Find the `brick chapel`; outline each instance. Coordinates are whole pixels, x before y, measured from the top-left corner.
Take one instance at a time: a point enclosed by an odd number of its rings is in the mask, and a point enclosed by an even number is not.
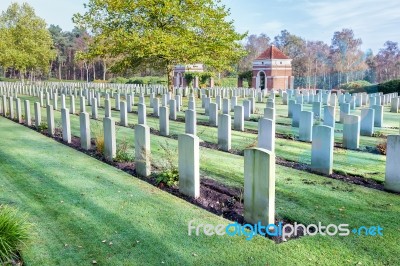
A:
[[[292,69],[291,64],[292,60],[276,47],[272,45],[259,55],[253,62],[252,75],[253,73],[252,82],[252,87],[258,90],[262,90],[267,89],[267,90],[288,89],[293,89],[294,83],[294,78],[292,75]]]

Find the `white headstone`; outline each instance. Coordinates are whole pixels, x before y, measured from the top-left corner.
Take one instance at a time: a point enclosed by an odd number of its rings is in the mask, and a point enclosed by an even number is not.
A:
[[[383,106],[381,105],[374,105],[373,108],[375,110],[374,119],[374,126],[377,127],[383,127]]]
[[[324,126],[318,125],[320,126],[314,126],[312,135],[313,137],[312,143],[311,162],[311,168],[312,170],[320,173],[329,175],[332,174],[333,164],[333,153],[334,135],[334,131],[332,127]]]
[[[92,98],[92,107],[91,105],[92,111],[92,117],[93,119],[97,119],[98,117],[98,109],[97,100],[96,98]]]
[[[154,98],[153,101],[153,115],[156,117],[160,116],[159,115],[159,111],[160,105],[159,98]]]
[[[260,118],[258,124],[258,147],[273,152],[275,152],[275,121],[270,119],[264,118]]]
[[[63,141],[69,143],[71,143],[71,132],[69,110],[66,108],[62,108],[61,110],[62,128],[62,133]]]
[[[138,106],[138,124],[143,124],[143,125],[147,124],[146,113],[146,105],[144,104],[139,103]]]
[[[90,121],[89,114],[85,112],[81,112],[79,116],[80,116],[80,136],[81,148],[85,150],[89,150],[91,147],[91,138],[90,125]]]
[[[234,130],[240,131],[244,131],[244,107],[242,106],[236,105],[234,108]]]
[[[218,126],[218,111],[217,104],[215,103],[210,103],[209,106],[209,120],[210,126]]]
[[[34,105],[35,121],[35,127],[38,129],[41,123],[41,113],[40,102],[35,102]]]
[[[256,223],[261,222],[262,225],[275,224],[275,156],[273,152],[258,148],[253,148],[244,150],[244,218],[247,223]]]
[[[275,110],[274,108],[270,108],[266,107],[268,108],[264,108],[264,118],[270,119],[275,121]]]
[[[251,102],[248,100],[243,100],[244,116],[244,120],[248,120],[250,119],[251,111]]]
[[[21,102],[19,98],[17,98],[15,99],[16,103],[16,110],[17,116],[16,116],[18,123],[22,123],[22,115],[21,106]]]
[[[300,119],[300,115],[302,111],[302,104],[294,104],[293,107],[293,112],[292,123],[292,127],[299,127]]]
[[[349,149],[358,149],[359,147],[360,135],[360,117],[355,115],[345,115],[344,119],[343,132],[343,147]]]
[[[70,95],[70,114],[75,114],[75,97],[74,95]]]
[[[104,117],[103,120],[104,141],[104,156],[107,161],[111,161],[115,158],[116,154],[116,144],[115,127],[115,123],[113,119],[108,117]]]
[[[177,118],[177,103],[175,99],[171,99],[169,102],[170,109],[168,110],[170,111],[169,114],[169,118],[172,120],[176,120]]]
[[[350,104],[348,103],[343,103],[341,104],[340,105],[340,123],[343,123],[344,121],[344,119],[345,115],[349,115],[350,113]]]
[[[123,126],[127,127],[128,125],[128,119],[127,110],[127,106],[126,102],[122,101],[121,100],[120,107],[120,125]]]
[[[115,96],[115,110],[119,111],[120,109],[120,95],[118,92]]]
[[[51,105],[47,105],[47,118],[48,134],[53,137],[54,137],[55,129],[54,119],[54,115],[53,106]]]
[[[231,116],[226,114],[219,114],[218,123],[218,148],[224,151],[229,151],[231,148]]]
[[[336,118],[335,119],[336,111],[336,107],[334,106],[325,106],[324,109],[324,118],[323,125],[329,126],[330,127],[335,128],[335,124]]]
[[[193,110],[186,110],[185,113],[185,133],[188,134],[197,135],[197,127],[196,112]]]
[[[314,115],[313,112],[306,111],[302,111],[300,115],[299,132],[299,139],[302,141],[311,142],[312,140],[312,132],[314,119]]]
[[[230,114],[230,100],[228,99],[223,99],[222,110],[223,114]]]
[[[179,191],[183,194],[192,197],[196,198],[200,196],[200,187],[199,156],[199,139],[197,136],[189,134],[182,134],[178,136],[178,143],[179,165]]]
[[[400,192],[400,173],[399,169],[400,161],[400,135],[387,135],[387,145],[386,164],[385,185],[385,189],[396,192]]]
[[[30,126],[31,126],[31,121],[30,108],[30,104],[29,100],[25,100],[24,102],[25,116],[25,125]]]
[[[169,134],[169,114],[168,107],[164,106],[163,106],[161,107],[160,108],[159,124],[160,130],[160,135],[164,136],[168,136]]]
[[[141,124],[135,126],[135,158],[136,172],[139,176],[148,177],[151,173],[151,168],[150,153],[151,155],[150,146],[150,129],[148,126]]]
[[[364,136],[372,136],[374,132],[374,118],[375,110],[371,108],[367,108],[365,109],[361,109],[361,119],[360,130],[360,134]]]

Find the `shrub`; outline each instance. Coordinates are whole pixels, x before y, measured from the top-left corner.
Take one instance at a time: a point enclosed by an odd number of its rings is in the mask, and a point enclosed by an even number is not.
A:
[[[249,119],[249,121],[256,122],[257,122],[262,118],[264,117],[259,115],[253,115],[255,116],[251,116]],[[255,113],[257,113],[256,111]]]
[[[94,138],[95,148],[96,146],[96,152],[99,154],[103,154],[104,152],[104,133],[102,127],[97,124],[96,125],[98,126],[93,127],[93,130],[92,134]]]
[[[165,145],[160,143],[160,146],[164,154],[162,158],[165,160],[161,161],[160,169],[162,170],[156,175],[156,181],[158,186],[161,183],[171,187],[171,186],[175,186],[178,184],[179,178],[179,173],[177,165],[177,151],[176,147],[175,149],[171,147],[170,146],[167,141]]]
[[[318,117],[317,117],[314,122],[314,125],[322,125],[322,119]]]
[[[243,79],[243,81],[246,81],[248,85],[248,87],[251,87],[252,85],[252,79],[253,75],[251,70],[247,71],[246,71],[239,74],[238,77]],[[244,87],[244,84],[243,85]]]
[[[282,136],[282,138],[291,140],[295,140],[295,134],[293,133],[283,133]]]
[[[372,137],[376,137],[381,138],[386,136],[380,131],[377,131],[373,133],[372,136]]]
[[[382,92],[385,94],[397,92],[400,93],[400,79],[396,79],[398,80],[392,80],[385,82],[377,84],[370,84],[369,82],[365,81],[359,81],[351,82],[347,84],[344,84],[340,85],[341,90],[342,89],[349,90],[350,94],[351,93],[365,92],[369,94],[373,93]]]
[[[110,79],[110,81],[108,82],[113,83],[122,83],[124,84],[128,82],[128,79],[127,79],[123,77],[118,77]]]
[[[192,83],[196,76],[198,77],[200,75],[196,72],[185,72],[184,75],[184,77],[186,81],[189,86],[194,84],[192,84]]]
[[[116,156],[115,161],[120,162],[129,162],[134,160],[134,156],[133,154],[128,152],[128,143],[125,138],[121,141],[122,142],[118,144],[116,152]]]
[[[163,183],[169,187],[176,186],[178,185],[179,177],[179,172],[177,168],[175,167],[176,168],[166,170],[158,174],[156,178],[157,185],[158,185],[162,182]]]
[[[95,139],[95,145],[97,153],[102,154],[104,153],[104,136],[97,136]]]
[[[101,80],[95,79],[97,80],[93,80],[93,83],[106,83],[109,81],[105,80]]]
[[[372,85],[370,82],[363,80],[357,80],[359,81],[348,82],[350,83],[341,84],[339,87],[340,89],[348,91],[352,91],[364,88],[365,87]]]
[[[211,78],[213,77],[213,73],[211,72],[202,72],[200,75],[199,79],[200,83],[200,84],[204,84],[207,85],[207,81]]]
[[[16,210],[8,206],[0,205],[0,264],[4,264],[11,263],[13,259],[17,258],[17,253],[26,243],[29,237],[29,233],[30,225],[26,221],[26,217],[17,212]]]
[[[383,155],[386,155],[387,143],[387,141],[386,140],[378,144],[377,145],[376,147],[379,153]]]
[[[129,84],[144,84],[144,81],[139,79],[131,79],[126,83]]]
[[[47,123],[43,122],[41,122],[38,127],[39,128],[37,128],[39,132],[43,132],[47,130],[48,128]]]
[[[398,80],[392,80],[382,83],[378,84],[378,90],[379,92],[383,92],[385,94],[397,92],[400,93],[400,79],[396,79]]]
[[[144,77],[133,77],[129,78],[119,77],[113,78],[109,80],[109,83],[113,83],[132,84],[166,84],[167,82],[167,78],[164,76],[160,77],[156,76],[146,76]]]

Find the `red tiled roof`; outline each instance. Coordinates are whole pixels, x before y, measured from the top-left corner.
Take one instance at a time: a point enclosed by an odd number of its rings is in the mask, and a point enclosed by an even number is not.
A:
[[[284,53],[274,46],[271,46],[268,48],[256,58],[256,60],[273,59],[290,59],[289,57],[284,54]]]

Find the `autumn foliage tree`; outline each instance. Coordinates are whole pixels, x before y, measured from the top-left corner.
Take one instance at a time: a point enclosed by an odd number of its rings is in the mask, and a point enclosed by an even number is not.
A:
[[[175,64],[203,63],[213,70],[220,71],[231,67],[232,63],[238,61],[243,54],[243,49],[239,42],[245,35],[236,32],[232,22],[226,20],[230,12],[218,1],[206,0],[90,0],[86,7],[87,11],[83,14],[74,14],[74,21],[77,25],[89,29],[94,35],[93,42],[89,47],[88,54],[93,57],[102,57],[109,56],[117,59],[111,67],[115,71],[122,71],[128,68],[136,68],[148,64],[164,68],[168,74],[169,86],[172,87],[173,73],[173,68]]]

